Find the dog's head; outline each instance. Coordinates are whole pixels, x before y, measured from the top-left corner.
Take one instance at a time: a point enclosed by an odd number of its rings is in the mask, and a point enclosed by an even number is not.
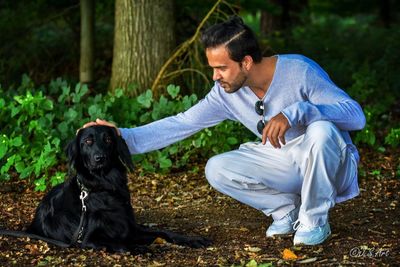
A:
[[[106,172],[113,168],[133,170],[133,163],[127,146],[122,137],[118,136],[116,131],[113,127],[103,126],[93,126],[81,129],[73,140],[67,145],[66,150],[70,166],[79,172],[83,170],[87,170],[90,172]]]

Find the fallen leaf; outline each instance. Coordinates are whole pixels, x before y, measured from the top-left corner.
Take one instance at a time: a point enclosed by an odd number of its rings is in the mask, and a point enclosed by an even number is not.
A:
[[[165,244],[166,242],[166,240],[162,238],[158,237],[153,241],[153,244]]]
[[[284,261],[285,260],[296,260],[298,257],[295,253],[288,249],[284,249],[283,253],[282,253]]]
[[[314,258],[310,258],[299,261],[297,261],[297,263],[302,264],[312,263],[316,261],[317,261],[318,258],[316,257],[312,257]]]
[[[245,249],[246,251],[255,253],[261,251],[261,248],[255,247],[246,247]]]

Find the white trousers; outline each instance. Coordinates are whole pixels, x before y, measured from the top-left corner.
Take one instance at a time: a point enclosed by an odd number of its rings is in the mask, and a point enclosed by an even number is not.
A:
[[[296,207],[300,206],[299,219],[301,223],[312,227],[324,225],[328,220],[328,210],[335,205],[335,199],[338,193],[345,191],[356,178],[357,164],[352,153],[348,151],[347,146],[335,124],[325,121],[319,121],[311,124],[307,128],[306,133],[288,142],[279,149],[274,148],[268,141],[265,146],[258,142],[252,142],[241,145],[239,149],[214,156],[207,163],[205,172],[209,182],[215,189],[263,212],[267,215],[272,215],[274,220],[279,220]]]

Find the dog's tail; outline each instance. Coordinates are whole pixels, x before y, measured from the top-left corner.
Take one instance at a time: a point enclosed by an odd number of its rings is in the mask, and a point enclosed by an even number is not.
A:
[[[28,237],[30,238],[44,241],[50,244],[52,244],[63,248],[67,248],[71,247],[71,245],[61,241],[49,238],[34,234],[23,231],[16,231],[0,229],[0,236],[4,236],[23,237]]]

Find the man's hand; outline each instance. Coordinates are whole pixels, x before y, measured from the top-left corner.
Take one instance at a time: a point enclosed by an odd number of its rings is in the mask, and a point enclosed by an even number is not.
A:
[[[290,127],[290,125],[286,117],[281,113],[279,113],[279,114],[272,118],[266,125],[263,130],[262,139],[262,144],[266,145],[265,144],[267,140],[268,139],[273,147],[276,148],[281,148],[281,144],[284,145],[286,144],[285,138],[285,134],[286,132]]]
[[[101,125],[105,126],[114,127],[119,137],[121,134],[119,130],[116,126],[116,125],[107,121],[99,119],[96,119],[96,121],[89,122],[83,125],[83,127],[77,130],[77,134],[78,133],[80,129],[90,127],[90,126]]]

